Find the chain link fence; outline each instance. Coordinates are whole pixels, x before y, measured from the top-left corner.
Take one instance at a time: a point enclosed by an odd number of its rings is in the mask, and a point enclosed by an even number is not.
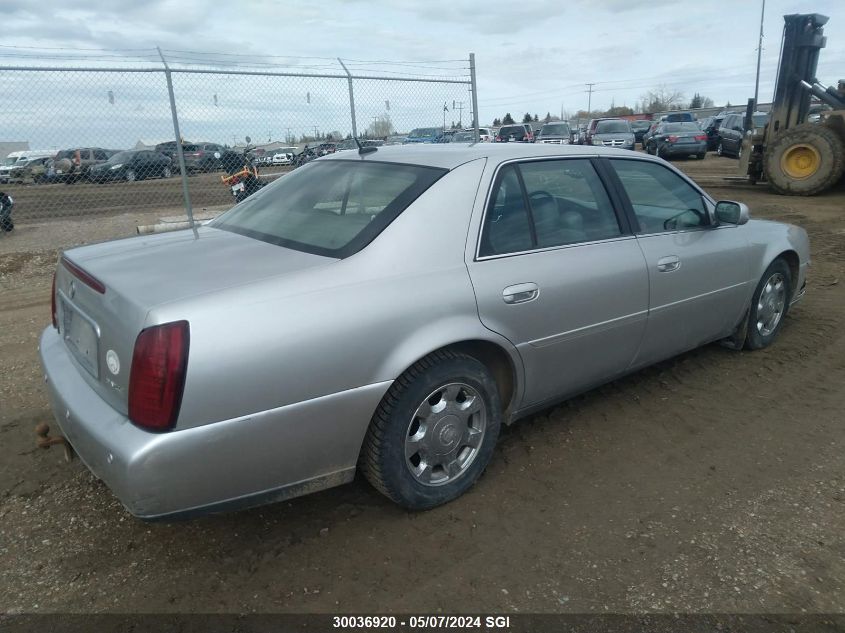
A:
[[[0,92],[0,188],[14,197],[16,220],[148,211],[170,216],[210,217],[234,204],[231,189],[222,182],[220,155],[230,150],[248,154],[264,180],[276,179],[310,156],[355,148],[353,134],[364,143],[400,143],[416,128],[472,128],[475,94],[473,55],[463,60],[406,62],[295,58],[292,62],[174,51],[148,51],[118,65],[78,56],[61,64],[36,56],[27,56],[17,65],[0,66],[4,90]]]

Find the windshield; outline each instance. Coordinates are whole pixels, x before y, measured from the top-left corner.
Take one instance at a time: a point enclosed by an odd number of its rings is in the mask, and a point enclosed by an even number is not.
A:
[[[110,164],[118,164],[130,161],[133,157],[133,153],[125,151],[123,152],[119,152],[110,157],[108,161],[106,161]]]
[[[595,132],[597,134],[620,133],[630,133],[630,127],[628,122],[624,120],[609,120],[605,121],[598,121]]]
[[[441,133],[441,128],[418,128],[411,131],[409,135],[410,137],[425,138],[433,138],[439,136]]]
[[[3,165],[6,166],[11,166],[15,164],[18,159],[15,157],[8,157],[4,160]]]
[[[631,123],[631,128],[638,130],[644,130],[649,128],[652,122],[649,121],[641,120],[639,121],[635,121]]]
[[[541,131],[541,136],[550,136],[554,135],[561,136],[569,136],[571,132],[569,125],[564,123],[558,123],[554,124],[550,124],[544,125]]]
[[[448,170],[412,165],[344,160],[329,160],[306,164],[254,194],[211,223],[213,227],[234,232],[270,243],[323,256],[343,258],[353,254],[368,244],[408,206]]]

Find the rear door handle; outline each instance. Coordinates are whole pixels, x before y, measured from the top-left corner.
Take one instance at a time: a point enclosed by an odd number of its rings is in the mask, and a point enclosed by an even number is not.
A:
[[[658,271],[663,272],[671,272],[679,269],[681,265],[681,261],[679,257],[674,255],[664,257],[658,260],[657,265]]]
[[[539,288],[536,283],[530,282],[508,286],[502,291],[502,296],[505,303],[512,304],[524,303],[536,299],[539,293]]]

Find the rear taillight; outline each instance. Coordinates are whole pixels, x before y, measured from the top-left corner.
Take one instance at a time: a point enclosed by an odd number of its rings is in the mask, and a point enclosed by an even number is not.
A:
[[[502,141],[502,137],[498,135],[495,137],[495,141],[500,142]]]
[[[696,141],[706,141],[708,137],[707,136],[706,134],[700,134],[702,135],[697,135],[694,137]]]
[[[58,329],[57,311],[56,304],[56,272],[54,271],[52,279],[51,300],[51,310],[52,324],[54,328]]]
[[[667,137],[667,140],[671,143],[673,143],[677,141],[679,137],[675,135],[671,135]]]
[[[174,426],[179,413],[185,382],[189,349],[189,325],[187,321],[178,321],[144,329],[137,337],[134,349],[129,379],[128,405],[129,419],[138,426],[152,431],[166,431]]]
[[[105,287],[103,283],[78,266],[71,262],[63,256],[62,256],[60,261],[63,266],[81,281],[96,291],[101,294],[105,294]]]

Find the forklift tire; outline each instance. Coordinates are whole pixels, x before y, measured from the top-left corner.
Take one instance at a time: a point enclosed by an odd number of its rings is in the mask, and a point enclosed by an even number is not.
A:
[[[845,171],[845,145],[834,130],[819,124],[803,124],[782,133],[766,150],[764,167],[766,179],[778,194],[809,196],[823,192],[838,182]]]

